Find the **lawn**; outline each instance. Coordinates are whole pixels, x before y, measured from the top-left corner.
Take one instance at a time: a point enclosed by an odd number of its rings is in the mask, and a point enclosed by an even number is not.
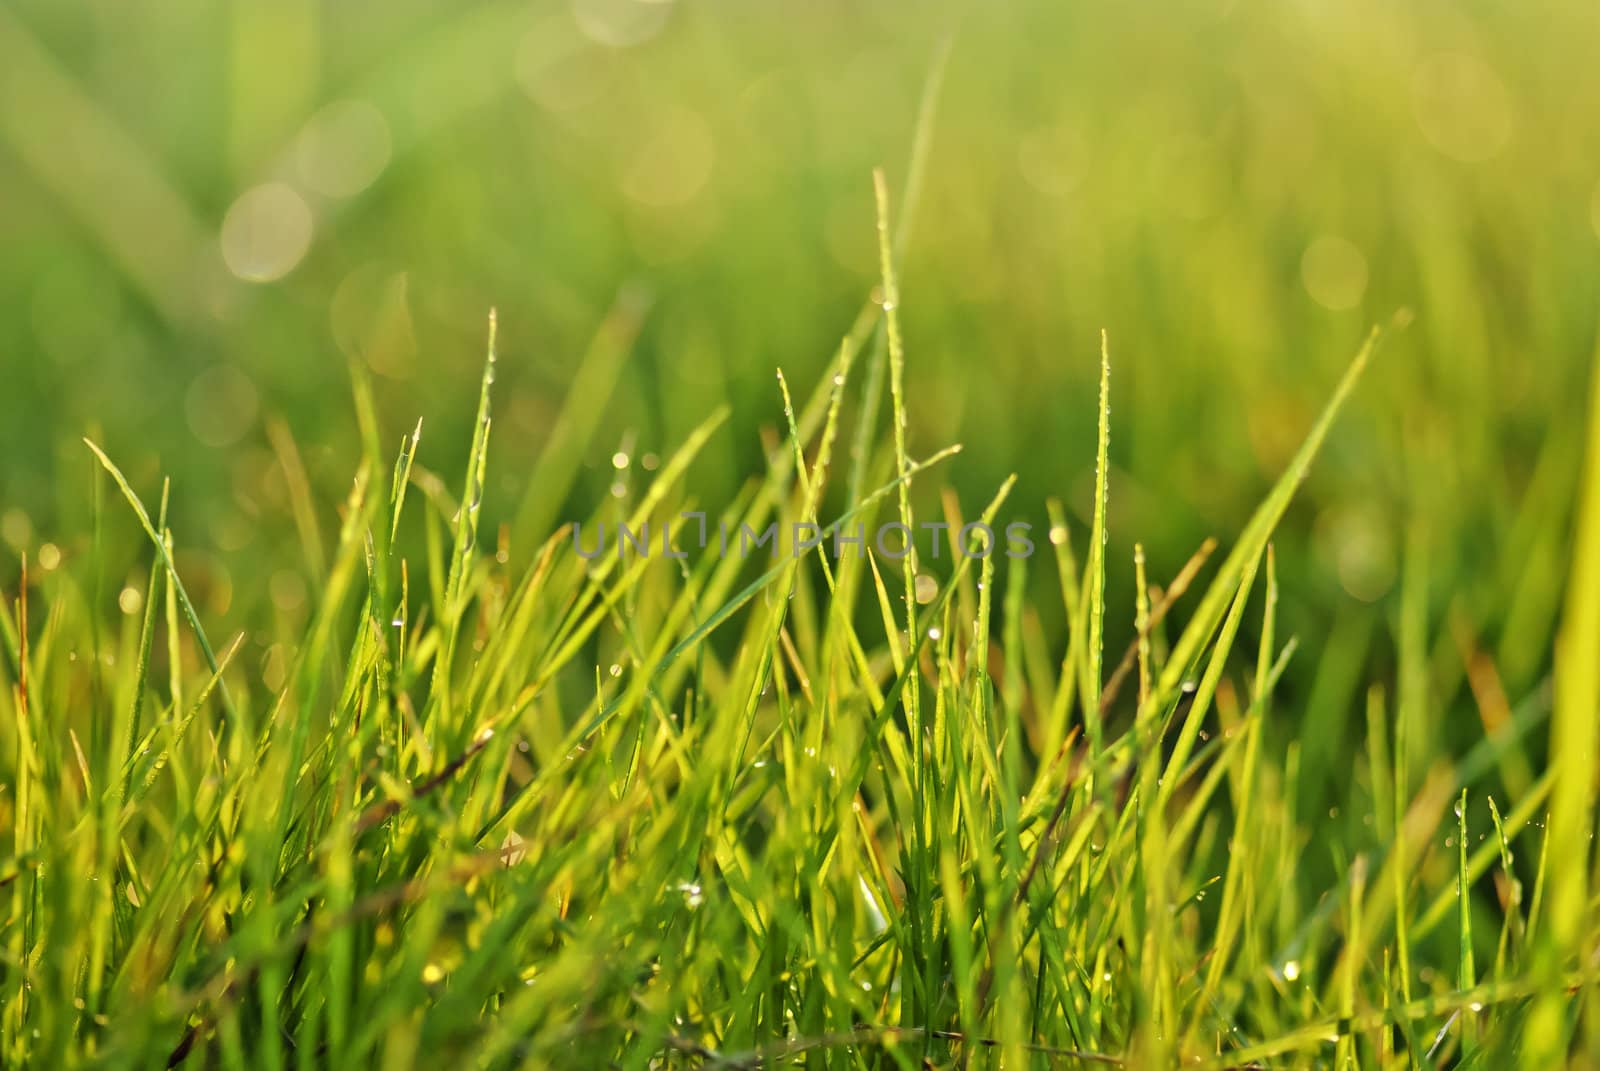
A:
[[[0,1068],[397,1068],[1483,1068],[1600,1067],[1600,884],[1592,852],[1600,737],[1600,14],[1576,2],[1540,10],[1429,4],[696,4],[658,0],[511,3],[70,5],[20,0],[0,13],[0,832]]]

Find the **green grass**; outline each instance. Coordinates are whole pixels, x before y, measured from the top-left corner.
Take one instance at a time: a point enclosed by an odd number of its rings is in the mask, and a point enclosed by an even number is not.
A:
[[[782,522],[778,557],[576,555],[568,530],[488,533],[478,522],[484,485],[494,467],[495,320],[460,494],[425,472],[427,441],[407,433],[389,455],[359,367],[354,397],[366,444],[303,629],[280,632],[272,687],[238,668],[239,638],[211,637],[183,582],[167,486],[154,512],[99,445],[89,551],[71,567],[24,573],[5,620],[4,812],[9,821],[0,1049],[6,1066],[402,1067],[439,1059],[474,1067],[831,1066],[1549,1067],[1595,1050],[1587,1004],[1596,927],[1584,860],[1592,821],[1594,660],[1558,660],[1552,767],[1517,798],[1494,800],[1483,787],[1526,748],[1546,710],[1535,699],[1452,763],[1426,736],[1426,640],[1402,621],[1399,703],[1370,691],[1367,757],[1268,745],[1286,713],[1274,690],[1297,647],[1275,624],[1281,590],[1272,537],[1381,340],[1362,346],[1277,482],[1214,566],[1199,558],[1164,590],[1140,551],[1106,539],[1118,492],[1107,470],[1115,345],[1103,349],[1094,522],[1038,534],[1038,557],[959,556],[952,533],[972,516],[1003,530],[1011,480],[977,513],[946,494],[944,553],[791,554],[793,522],[918,524],[917,501],[950,452],[913,458],[888,193],[879,175],[883,331],[857,330],[798,410],[780,373],[775,396],[789,433],[769,446],[766,470],[724,507],[691,498],[695,461],[724,419],[717,413],[638,487],[626,458],[617,494],[586,522],[669,525],[687,546],[693,507],[732,527]],[[888,365],[888,428],[855,427],[861,494],[826,520],[846,436],[842,405]],[[1585,501],[1562,649],[1595,645],[1593,503]],[[1300,811],[1299,779],[1330,760],[1352,832],[1332,840]],[[1038,642],[1025,571],[1057,570],[1063,643]],[[142,538],[149,572],[123,586],[107,581],[106,547]],[[1132,554],[1141,584],[1134,592],[1106,584],[1107,560]],[[1296,877],[1307,852],[1332,858],[1334,878],[1318,889]],[[1132,604],[1135,634],[1107,628],[1108,605]],[[1407,562],[1407,585],[1428,566],[1421,548]],[[519,539],[539,548],[514,568]]]
[[[794,5],[773,18],[713,5],[602,0],[478,3],[79,6],[11,0],[0,17],[0,749],[0,1067],[555,1067],[1600,1067],[1593,838],[1600,667],[1600,397],[1594,315],[1600,240],[1600,69],[1591,7],[1195,4]],[[910,555],[792,553],[794,527],[938,523]],[[651,556],[573,553],[582,533],[650,522]],[[955,533],[979,519],[996,530],[996,554],[961,558]],[[777,524],[779,554],[738,558],[739,530]],[[693,549],[698,514],[731,536],[732,555]],[[1031,523],[1032,555],[1008,557],[1012,521]],[[659,554],[663,525],[688,557]]]

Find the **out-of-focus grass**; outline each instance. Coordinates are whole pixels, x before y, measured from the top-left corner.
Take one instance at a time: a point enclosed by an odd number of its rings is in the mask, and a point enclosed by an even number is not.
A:
[[[1243,602],[1223,634],[1261,655],[1252,690],[1205,646],[1165,654],[1198,611],[1176,608],[1149,655],[1203,698],[1169,727],[1229,807],[1117,812],[1092,784],[1074,802],[1075,828],[1122,838],[1078,890],[1139,897],[1142,912],[1220,879],[1220,904],[1136,935],[1134,915],[1073,915],[1065,941],[1091,958],[1115,928],[1153,943],[1110,988],[1031,973],[1100,1044],[1148,1054],[1243,1015],[1258,1046],[1393,1002],[1433,1025],[1490,987],[1490,1003],[1541,993],[1544,1036],[1567,1007],[1553,995],[1588,921],[1586,866],[1553,877],[1544,918],[1507,899],[1540,856],[1527,827],[1557,805],[1556,851],[1570,857],[1590,827],[1589,680],[1571,664],[1596,657],[1573,545],[1600,268],[1600,13],[1574,3],[1539,10],[1369,4],[719,6],[603,0],[524,4],[74,6],[23,1],[0,9],[0,583],[9,596],[12,668],[28,642],[79,736],[91,784],[102,784],[126,727],[98,711],[205,729],[152,785],[138,846],[195,844],[170,824],[221,780],[252,801],[268,798],[227,719],[260,731],[281,695],[340,725],[368,686],[416,724],[358,754],[391,766],[337,792],[371,806],[438,772],[495,703],[538,684],[544,729],[513,719],[549,763],[582,704],[624,706],[656,772],[683,760],[665,716],[709,702],[728,725],[811,734],[821,725],[731,693],[785,664],[807,680],[849,666],[859,715],[900,679],[908,723],[878,738],[900,776],[864,828],[903,837],[904,924],[886,944],[932,972],[947,941],[953,995],[906,992],[893,1022],[1022,1036],[978,991],[1022,992],[983,950],[1035,833],[1003,802],[1048,785],[1069,702],[1096,709],[1098,636],[1114,659],[1134,629],[1134,540],[1155,583],[1170,583],[1205,537],[1242,534],[1373,322],[1397,327],[1250,575],[1281,594],[1269,623]],[[817,646],[759,628],[704,637],[664,609],[675,581],[611,577],[619,613],[584,625],[539,602],[525,633],[484,639],[557,524],[634,504],[682,442],[698,444],[683,502],[739,517],[774,507],[836,517],[895,470],[956,440],[964,450],[890,502],[925,517],[975,509],[1015,472],[1003,515],[1047,528],[1052,497],[1082,559],[1029,567],[963,592],[1028,690],[990,693],[961,648],[911,675],[885,607],[917,593],[912,575],[796,578],[798,630],[834,630]],[[420,873],[420,832],[371,850],[367,828],[317,819],[307,831],[248,827],[251,879],[336,912]],[[833,478],[812,503],[784,460],[793,433],[814,465],[821,408],[787,426],[771,378],[826,383],[847,333],[858,385],[840,399]],[[1028,746],[944,784],[895,742],[922,720],[961,759],[938,703],[965,716],[1030,718]],[[500,307],[494,448],[470,540],[456,520],[475,427],[483,314]],[[119,463],[165,526],[194,612],[164,595],[144,537],[79,441],[86,432]],[[886,344],[871,172],[881,164],[893,191],[916,185],[915,215],[897,247],[900,345]],[[409,480],[428,524],[377,525],[369,572],[359,526],[384,510],[394,448],[420,415],[427,431]],[[695,665],[694,683],[596,684],[579,663],[635,665],[671,639]],[[1484,794],[1505,800],[1506,838],[1462,861],[1440,817],[1458,786],[1468,786],[1470,829],[1488,836]],[[428,587],[429,616],[370,650],[349,631],[363,581],[377,621]],[[626,761],[558,783],[564,807],[616,796],[620,813],[640,802]],[[719,1029],[751,1046],[775,1036],[770,1003],[726,996]],[[1097,480],[1095,407],[1102,327],[1116,341],[1107,463]],[[85,979],[126,948],[121,901],[90,920]],[[8,725],[0,738],[58,780],[76,766],[71,738],[29,743]],[[988,848],[931,832],[980,797],[997,808]],[[109,839],[70,864],[136,883],[141,851]],[[770,736],[695,784],[743,838],[724,798]],[[337,1002],[280,1009],[317,1046],[354,1013]],[[318,984],[349,984],[357,951],[332,936],[310,969]],[[261,843],[325,859],[308,900]],[[753,979],[804,967],[763,935]],[[693,600],[738,590],[720,571],[680,578]],[[893,448],[874,429],[891,402],[915,415]],[[272,778],[336,814],[329,792],[273,765]],[[586,847],[568,857],[575,872],[627,881]],[[805,1020],[835,1030],[864,1010],[846,1000]],[[1161,770],[1146,756],[1132,782],[1168,803]],[[1109,483],[1103,560],[1084,548]],[[92,648],[121,660],[99,677],[70,667]],[[243,919],[231,895],[189,892],[190,902]],[[602,580],[571,573],[564,597],[594,599]],[[490,790],[464,786],[460,803],[487,822]],[[286,933],[284,918],[257,919],[240,944]],[[116,829],[94,792],[79,828]],[[1551,682],[1563,599],[1568,665]],[[807,977],[825,987],[851,975],[842,960]],[[18,615],[24,555],[36,617]],[[126,672],[153,636],[149,681]],[[447,554],[452,539],[474,547],[473,573]],[[1480,918],[1449,898],[1479,883]],[[196,957],[190,987],[227,976]],[[959,902],[976,866],[989,899]],[[1396,963],[1340,966],[1370,948]],[[505,784],[533,775],[503,754]],[[1542,741],[1554,707],[1558,764]],[[17,849],[16,876],[44,857]],[[1220,844],[1243,861],[1219,874]]]
[[[178,478],[174,518],[253,573],[295,566],[281,548],[290,509],[266,429],[280,418],[294,434],[315,488],[337,494],[349,445],[345,361],[355,354],[376,372],[380,405],[400,423],[424,414],[443,441],[461,442],[483,309],[501,306],[508,406],[500,432],[514,463],[488,491],[491,517],[515,504],[592,335],[624,294],[648,295],[626,363],[576,401],[603,414],[585,452],[584,502],[605,493],[605,459],[625,437],[658,454],[724,401],[734,416],[698,475],[705,494],[726,497],[752,466],[772,366],[816,375],[875,275],[869,168],[902,168],[924,73],[944,36],[956,37],[930,150],[923,225],[907,251],[913,401],[942,435],[969,441],[954,481],[971,494],[1016,468],[1027,504],[1059,491],[1081,515],[1091,501],[1092,459],[1080,450],[1100,328],[1117,332],[1123,431],[1111,448],[1126,500],[1113,524],[1149,537],[1152,562],[1172,568],[1200,538],[1235,526],[1289,451],[1329,376],[1369,324],[1410,308],[1417,319],[1357,409],[1358,431],[1316,478],[1282,557],[1322,607],[1393,597],[1407,526],[1426,515],[1442,614],[1448,587],[1520,686],[1536,675],[1556,598],[1555,546],[1520,543],[1519,510],[1564,512],[1575,470],[1575,418],[1592,337],[1600,142],[1594,12],[1574,3],[1532,13],[1435,5],[1051,5],[797,5],[756,11],[625,0],[576,0],[573,4],[340,6],[171,3],[158,9],[20,3],[0,14],[0,152],[0,345],[7,365],[0,434],[12,545],[81,513],[82,460],[69,444],[88,425]],[[220,255],[222,221],[243,205],[236,267],[291,272],[268,285],[239,280]],[[1295,625],[1333,630],[1340,615],[1308,621],[1294,597],[1285,612]],[[302,258],[293,239],[302,209],[313,228]],[[278,199],[245,195],[281,181]]]

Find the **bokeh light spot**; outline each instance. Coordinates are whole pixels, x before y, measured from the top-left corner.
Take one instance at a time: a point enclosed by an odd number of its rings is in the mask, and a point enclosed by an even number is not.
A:
[[[1302,280],[1308,293],[1318,304],[1335,311],[1353,308],[1362,300],[1368,281],[1367,261],[1359,248],[1348,240],[1337,236],[1324,235],[1315,239],[1305,251],[1301,265]]]
[[[1414,117],[1427,140],[1441,153],[1460,162],[1480,162],[1496,155],[1509,139],[1513,123],[1510,102],[1503,82],[1493,69],[1473,56],[1460,53],[1447,53],[1430,56],[1419,64],[1412,82]]]
[[[307,591],[304,580],[300,574],[292,570],[284,569],[273,573],[268,582],[269,597],[276,608],[286,613],[298,610],[305,603]]]
[[[715,155],[715,143],[711,132],[700,115],[685,109],[674,109],[663,116],[637,146],[628,164],[621,183],[624,194],[637,202],[654,207],[670,207],[690,201],[702,188],[710,177]]]
[[[551,114],[571,119],[604,102],[612,87],[612,76],[617,62],[601,47],[587,40],[576,46],[553,44],[548,33],[541,27],[529,32],[520,43],[514,58],[513,76],[529,100]]]
[[[312,212],[301,195],[286,183],[272,182],[247,190],[229,207],[222,224],[220,236],[222,255],[229,270],[236,276],[249,282],[269,282],[282,278],[296,267],[309,249],[313,230]]]
[[[19,508],[13,507],[0,514],[0,539],[15,550],[24,547],[33,538],[33,525],[28,515]]]
[[[361,193],[377,179],[389,162],[391,154],[391,138],[388,124],[380,110],[366,100],[348,100],[330,104],[315,115],[302,131],[297,144],[297,162],[300,175],[307,187],[328,197],[345,198]]]
[[[1397,556],[1392,528],[1378,508],[1369,504],[1356,504],[1324,510],[1316,522],[1314,542],[1318,555],[1333,571],[1345,593],[1364,602],[1375,602],[1389,591],[1397,576]]]
[[[580,30],[593,41],[610,47],[621,48],[640,44],[655,36],[664,28],[671,11],[671,0],[573,0],[573,16]]]
[[[268,647],[262,657],[261,668],[262,682],[270,692],[275,694],[281,692],[287,682],[290,662],[284,645],[275,643]]]
[[[205,445],[218,448],[237,443],[251,427],[257,414],[259,402],[255,386],[243,373],[228,365],[217,365],[202,372],[192,381],[185,397],[185,411],[192,433]]]

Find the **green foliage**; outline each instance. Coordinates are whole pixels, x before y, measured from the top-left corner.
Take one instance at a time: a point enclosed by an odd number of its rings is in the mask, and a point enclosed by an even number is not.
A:
[[[784,541],[778,562],[738,589],[739,558],[608,553],[586,560],[559,530],[519,575],[477,537],[495,367],[493,322],[475,440],[459,500],[437,490],[420,504],[428,549],[416,569],[397,547],[418,439],[406,437],[385,492],[372,457],[357,472],[316,612],[271,689],[255,687],[210,645],[175,565],[165,497],[155,521],[109,456],[90,444],[150,540],[149,581],[122,591],[123,626],[110,634],[90,583],[97,561],[24,585],[7,616],[8,900],[1,1041],[10,1066],[400,1066],[441,1056],[475,1066],[746,1066],[799,1057],[819,1066],[911,1066],[1054,1058],[1205,1067],[1322,1064],[1333,1050],[1341,1066],[1507,1064],[1530,1028],[1525,1060],[1557,1059],[1589,967],[1573,957],[1593,927],[1579,864],[1552,866],[1548,913],[1522,901],[1513,856],[1551,782],[1504,818],[1490,802],[1495,840],[1471,852],[1470,788],[1494,772],[1516,734],[1485,736],[1470,763],[1434,765],[1414,798],[1402,774],[1420,740],[1399,728],[1391,773],[1379,743],[1347,799],[1389,819],[1329,848],[1345,866],[1313,906],[1301,904],[1293,876],[1308,830],[1295,811],[1300,754],[1263,751],[1262,726],[1292,643],[1278,647],[1270,537],[1371,354],[1364,346],[1296,457],[1203,590],[1175,643],[1161,641],[1148,592],[1138,593],[1137,702],[1100,685],[1105,560],[1098,509],[1083,576],[1065,576],[1066,662],[1024,643],[1023,558],[1006,553],[887,556],[869,543],[859,557]],[[789,440],[772,446],[768,476],[716,519],[731,526],[816,522],[855,352],[847,339],[832,375],[797,413],[779,376]],[[891,492],[911,526],[910,487],[931,473],[906,453],[893,263],[885,222],[884,273],[895,434],[868,469],[894,474],[822,531],[873,518]],[[689,533],[685,480],[717,417],[633,501],[614,499],[589,521]],[[1576,743],[1554,770],[1554,832],[1582,858],[1593,744]],[[1231,657],[1264,554],[1268,560],[1264,625],[1247,705],[1233,682]],[[1083,693],[1082,719],[1062,739],[1046,717],[1072,691]],[[1585,664],[1566,664],[1563,703],[1585,703]],[[1455,867],[1435,880],[1438,833],[1453,829]],[[1453,901],[1460,922],[1455,944],[1428,931]],[[1474,946],[1495,931],[1501,939],[1481,979]],[[598,660],[588,697],[567,685],[589,658]],[[999,571],[1009,579],[998,638],[991,624]],[[978,517],[998,525],[1011,480]],[[1497,900],[1473,889],[1498,860]],[[875,626],[863,583],[866,565],[882,612]],[[1102,393],[1099,450],[1104,472],[1109,406]],[[146,670],[164,648],[169,686]],[[1368,888],[1369,858],[1392,871]],[[889,580],[902,573],[903,621]],[[1394,781],[1393,809],[1372,791]]]
[[[0,1067],[844,1067],[1546,1068],[1600,1063],[1593,847],[1600,656],[1600,378],[1593,373],[1593,280],[1600,216],[1591,12],[1208,4],[1170,10],[999,3],[982,19],[811,11],[720,20],[690,4],[408,5],[371,18],[309,3],[88,13],[22,0],[0,12],[0,140],[0,353]],[[897,558],[872,531],[946,525]],[[997,533],[984,558],[960,553],[969,520]],[[1032,521],[1035,555],[1011,556],[1010,520]],[[648,530],[649,555],[617,552],[619,525]],[[745,558],[738,533],[773,526],[777,543]],[[136,57],[191,47],[153,80]]]

